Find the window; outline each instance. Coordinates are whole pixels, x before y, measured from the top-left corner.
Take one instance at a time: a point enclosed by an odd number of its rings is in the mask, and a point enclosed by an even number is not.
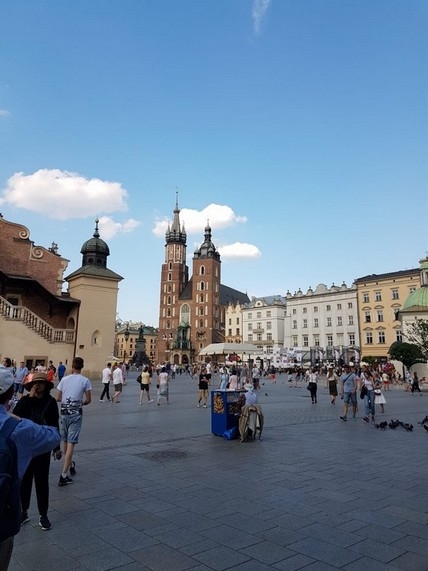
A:
[[[366,344],[373,344],[373,341],[372,332],[366,332]]]
[[[270,321],[266,322],[266,328],[267,330],[271,330],[272,328],[272,323],[273,322]]]
[[[232,334],[232,329],[229,329],[228,332],[228,334],[231,338]]]
[[[251,320],[252,318],[252,313],[248,313],[248,319]]]
[[[261,312],[259,311],[257,312],[256,313],[256,318],[260,319],[262,316]]]
[[[331,317],[327,317],[327,327],[331,327],[332,323]]]
[[[333,346],[333,336],[331,335],[327,335],[327,346],[329,346],[329,347]]]
[[[342,309],[342,307],[341,303],[338,303],[337,305],[337,309],[340,310]]]
[[[253,325],[254,324],[250,323],[248,325],[248,330],[251,331],[252,331]]]
[[[340,316],[338,316],[337,319],[337,324],[338,326],[342,326],[343,325],[342,321],[342,317]]]
[[[293,320],[293,329],[297,329],[297,320]]]
[[[369,303],[369,293],[363,293],[363,303]]]
[[[319,326],[319,320],[318,318],[314,318],[314,328],[318,328]]]
[[[240,335],[240,328],[237,328],[236,331],[236,335]]]
[[[298,347],[298,338],[297,336],[293,336],[292,339],[292,346],[294,347]]]
[[[378,292],[375,292],[375,301],[382,301],[382,296],[380,291],[376,291]]]
[[[409,289],[409,293],[414,293],[412,292],[416,291],[416,287],[410,287]]]
[[[272,333],[267,333],[267,341],[272,341]]]
[[[349,334],[349,345],[351,346],[355,346],[355,334]]]
[[[384,320],[383,314],[383,310],[377,310],[377,321],[379,322],[383,322]]]
[[[303,338],[303,345],[304,347],[308,347],[309,345],[309,339],[307,335],[304,335]]]
[[[232,323],[232,322],[231,318],[229,318],[228,323],[230,326]]]
[[[314,338],[314,346],[315,346],[319,347],[320,345],[320,339],[318,335],[315,335]]]
[[[367,323],[371,322],[371,316],[370,311],[366,311],[364,312],[365,318],[365,322]]]
[[[379,331],[378,334],[378,343],[381,344],[385,344],[386,340],[385,339],[385,332],[383,331]]]
[[[399,298],[399,293],[398,289],[393,289],[392,292],[392,299],[394,300],[398,300]]]
[[[238,316],[236,319],[236,324],[239,325],[240,323],[240,319]]]
[[[248,334],[248,341],[252,341],[253,339],[253,335],[252,334]]]
[[[256,333],[256,341],[262,341],[262,336],[259,332],[257,335]]]
[[[308,324],[307,326],[307,319],[303,319],[303,328],[307,328]]]
[[[354,325],[354,322],[353,315],[349,315],[348,318],[348,325]]]
[[[303,313],[306,314],[307,313],[307,309],[305,306],[303,309]]]
[[[266,313],[266,317],[269,318],[271,317],[271,312],[269,309]]]
[[[348,309],[352,309],[353,305],[352,302],[348,302]]]
[[[331,305],[326,305],[326,311],[331,311]]]
[[[401,342],[403,341],[403,337],[402,332],[401,330],[396,330],[396,341]]]
[[[257,322],[256,327],[259,331],[260,330],[262,329],[262,325],[261,322]]]
[[[318,307],[316,306],[314,306],[314,312],[318,312]]]

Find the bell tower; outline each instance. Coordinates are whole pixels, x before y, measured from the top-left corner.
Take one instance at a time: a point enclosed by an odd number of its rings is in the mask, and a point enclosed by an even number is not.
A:
[[[188,281],[188,267],[186,263],[186,243],[187,237],[184,226],[180,223],[178,201],[178,191],[177,194],[172,225],[169,224],[165,235],[165,258],[161,270],[159,321],[159,328],[157,344],[157,356],[159,364],[170,360],[171,351],[179,324],[179,299]]]

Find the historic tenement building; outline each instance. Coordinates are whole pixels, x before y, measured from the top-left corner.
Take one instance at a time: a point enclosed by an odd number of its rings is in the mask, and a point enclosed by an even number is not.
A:
[[[404,303],[415,290],[420,287],[420,269],[412,269],[380,274],[372,274],[356,279],[359,319],[359,325],[361,345],[361,355],[363,360],[365,356],[371,356],[376,358],[381,362],[386,362],[388,358],[388,351],[393,342],[403,340],[402,325],[399,319],[399,313]]]
[[[225,314],[229,302],[249,303],[248,295],[221,284],[221,264],[220,255],[212,241],[211,228],[208,223],[205,229],[204,240],[200,247],[195,250],[193,257],[193,270],[191,278],[186,261],[187,237],[184,225],[180,222],[178,202],[176,202],[173,221],[166,231],[165,258],[161,271],[160,290],[159,327],[157,346],[157,363],[169,362],[179,364],[193,363],[198,360],[199,351],[211,343],[225,342]]]
[[[97,377],[114,347],[115,324],[118,284],[122,277],[107,268],[107,258],[110,254],[108,246],[99,236],[97,220],[94,235],[83,244],[81,251],[82,257],[82,266],[65,278],[64,274],[69,261],[58,254],[58,246],[54,243],[48,248],[36,246],[30,238],[30,231],[22,225],[7,221],[0,216],[0,331],[0,349],[2,357],[10,357],[18,363],[23,360],[29,368],[43,361],[47,364],[51,359],[57,367],[59,361],[63,362],[71,373],[71,362],[74,355],[83,356],[85,363],[84,373],[90,377]],[[62,290],[64,282],[68,283],[67,291]]]

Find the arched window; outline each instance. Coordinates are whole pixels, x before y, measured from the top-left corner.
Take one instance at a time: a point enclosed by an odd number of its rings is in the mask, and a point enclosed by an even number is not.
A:
[[[200,289],[202,292],[205,288],[205,284],[204,282],[200,282]]]
[[[206,267],[202,266],[200,268],[200,275],[205,275],[205,268]]]
[[[190,307],[188,304],[184,304],[181,306],[180,313],[180,322],[184,323],[185,324],[189,324],[190,322]]]

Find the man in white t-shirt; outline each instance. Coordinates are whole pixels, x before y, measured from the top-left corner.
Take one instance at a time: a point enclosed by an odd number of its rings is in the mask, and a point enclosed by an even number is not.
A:
[[[106,367],[102,370],[102,379],[103,389],[102,393],[100,397],[100,402],[104,402],[104,396],[106,396],[108,401],[110,401],[109,388],[109,384],[112,378],[111,363],[109,362]]]
[[[113,370],[112,375],[114,390],[115,391],[111,400],[112,404],[121,402],[118,399],[122,391],[123,386],[123,381],[122,372],[121,368],[116,364],[118,363],[113,363]]]
[[[69,475],[76,475],[75,464],[73,460],[74,447],[78,442],[82,424],[82,407],[91,403],[91,384],[88,378],[84,377],[81,373],[84,365],[84,360],[80,357],[74,357],[72,364],[72,374],[63,377],[57,387],[57,401],[61,402],[60,419],[60,430],[64,453],[64,462],[58,485],[64,486],[73,482]]]

